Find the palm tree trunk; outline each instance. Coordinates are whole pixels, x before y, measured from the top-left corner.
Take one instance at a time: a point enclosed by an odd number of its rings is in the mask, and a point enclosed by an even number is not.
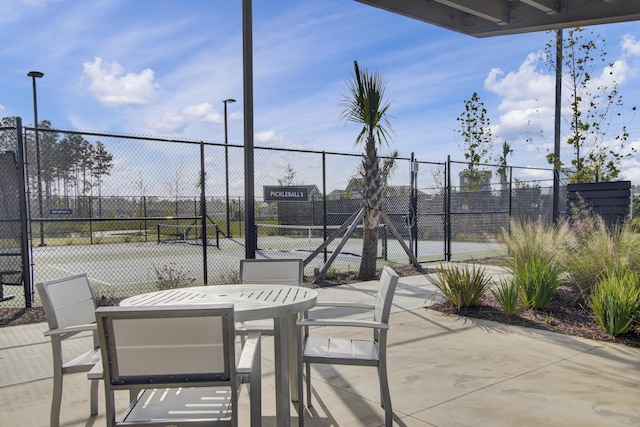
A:
[[[363,198],[367,208],[367,212],[363,219],[363,244],[362,257],[358,277],[362,280],[369,280],[375,278],[376,273],[377,253],[378,231],[380,220],[380,210],[382,187],[374,136],[369,136],[367,140],[363,162],[364,168]]]
[[[362,257],[358,277],[362,280],[370,280],[375,278],[377,265],[378,233],[380,218],[380,211],[376,209],[370,209],[363,219],[363,244]]]

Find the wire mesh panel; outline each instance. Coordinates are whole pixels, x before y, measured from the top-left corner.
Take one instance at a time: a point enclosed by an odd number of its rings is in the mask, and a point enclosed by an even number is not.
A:
[[[417,168],[415,175],[416,199],[416,234],[417,242],[415,246],[417,258],[421,261],[428,261],[443,260],[445,255],[445,210],[446,176],[446,163],[416,162]]]
[[[203,284],[203,247],[203,243],[216,242],[216,224],[206,218],[207,239],[203,240],[201,193],[201,143],[52,130],[45,125],[39,128],[36,141],[36,129],[26,129],[25,138],[29,160],[28,175],[31,192],[31,218],[33,224],[44,223],[42,230],[34,229],[34,277],[37,282],[76,273],[88,272],[99,296],[123,296],[155,289],[167,282],[182,286]],[[158,233],[158,224],[182,229],[184,238],[175,245],[159,245],[158,237],[164,237],[166,233]],[[222,154],[220,146],[206,146],[212,157]],[[221,182],[224,176],[222,171],[217,179]]]
[[[449,171],[451,184],[449,191],[450,226],[451,245],[450,252],[454,259],[465,259],[481,257],[492,254],[498,254],[498,237],[503,229],[508,229],[510,209],[510,201],[509,170],[490,165],[481,165],[466,163],[451,162]]]
[[[14,299],[13,292],[8,287],[23,286],[22,255],[22,234],[21,223],[20,196],[21,191],[18,180],[18,169],[14,152],[0,152],[0,301],[10,301]],[[24,297],[12,302],[19,305],[24,304]]]
[[[35,282],[87,272],[98,297],[121,297],[151,290],[185,286],[238,282],[239,261],[246,256],[244,149],[242,145],[57,130],[44,120],[37,128],[23,128],[28,174],[28,198],[31,246],[33,254],[33,275]],[[421,262],[445,259],[452,254],[458,257],[479,257],[501,249],[496,239],[511,217],[532,219],[551,215],[551,170],[480,165],[470,173],[468,164],[428,162],[398,157],[386,180],[378,243],[379,263],[408,264],[407,247]],[[255,200],[247,205],[255,207],[256,258],[300,258],[308,261],[304,275],[311,276],[344,244],[333,265],[337,271],[358,270],[362,251],[362,221],[355,218],[362,208],[362,155],[278,148],[254,147]],[[265,187],[303,188],[304,200],[278,201],[263,198]],[[0,128],[1,147],[16,146],[16,128]],[[353,224],[353,233],[343,242],[347,228]],[[334,238],[322,251],[316,251],[328,238]],[[381,154],[381,164],[388,160]]]
[[[327,226],[332,225],[324,210],[323,198],[325,185],[329,189],[329,183],[325,180],[327,176],[323,172],[324,156],[323,152],[308,152],[274,149],[258,149],[255,153],[256,189],[256,210],[257,256],[266,257],[288,257],[305,259],[323,242],[325,233],[324,226],[327,220]],[[297,201],[265,201],[263,194],[264,187],[293,187],[305,188],[306,199]],[[307,275],[313,274],[312,268],[321,264],[322,259],[316,259],[311,261],[307,267]],[[348,171],[342,171],[342,182],[348,182]],[[331,183],[340,181],[339,177],[335,176]]]
[[[515,168],[509,166],[472,164],[460,162],[450,162],[450,172],[451,186],[449,190],[450,198],[448,209],[450,213],[450,229],[452,252],[456,253],[457,258],[468,258],[488,256],[501,253],[503,249],[499,243],[499,235],[509,228],[510,218],[533,220],[540,218],[551,220],[552,214],[552,171],[547,169]],[[472,243],[484,243],[473,251]]]

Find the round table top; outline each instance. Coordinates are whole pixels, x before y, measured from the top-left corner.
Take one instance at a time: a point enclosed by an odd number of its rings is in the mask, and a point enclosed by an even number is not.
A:
[[[235,321],[244,321],[292,316],[297,313],[310,309],[315,305],[317,297],[317,291],[300,286],[296,286],[265,284],[236,284],[234,285],[217,285],[182,288],[152,292],[127,298],[120,302],[121,306],[179,305],[229,303],[234,304]]]

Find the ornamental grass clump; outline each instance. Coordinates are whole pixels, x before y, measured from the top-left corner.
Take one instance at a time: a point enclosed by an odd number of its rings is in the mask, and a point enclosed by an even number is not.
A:
[[[601,217],[582,218],[583,223],[577,229],[577,238],[578,244],[567,259],[565,264],[570,278],[571,283],[579,287],[585,296],[589,295],[598,282],[599,278],[606,274],[609,269],[614,268],[632,269],[636,271],[640,270],[640,236],[628,225],[609,227],[605,224]]]
[[[514,315],[517,311],[517,304],[519,299],[520,291],[518,284],[515,280],[505,281],[507,280],[501,280],[499,285],[494,288],[490,288],[492,293],[501,306],[504,313],[508,315]]]
[[[491,279],[487,274],[485,269],[476,266],[475,264],[462,266],[454,265],[450,267],[446,267],[441,264],[440,269],[436,272],[434,277],[430,277],[429,281],[441,291],[447,301],[457,308],[458,312],[461,308],[475,306],[491,283]]]
[[[637,273],[627,268],[610,268],[598,281],[591,294],[589,304],[594,312],[598,325],[608,333],[614,336],[628,332],[635,319],[640,315],[640,279]]]
[[[507,266],[513,271],[520,265],[526,263],[535,258],[554,261],[564,259],[571,248],[575,246],[573,233],[566,222],[561,222],[555,226],[542,218],[535,221],[530,221],[511,219],[509,229],[503,229],[500,239],[506,246],[508,255]]]
[[[549,302],[557,290],[561,283],[560,278],[561,270],[553,259],[545,259],[539,257],[537,258],[532,258],[525,262],[518,263],[514,270],[514,280],[517,284],[520,291],[520,299],[525,307],[540,309],[544,308]]]

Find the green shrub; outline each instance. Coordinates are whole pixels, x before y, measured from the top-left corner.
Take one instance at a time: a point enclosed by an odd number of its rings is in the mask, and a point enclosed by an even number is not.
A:
[[[335,267],[333,266],[332,266],[327,269],[327,270],[324,277],[329,280],[332,280],[336,278],[337,276],[337,271]]]
[[[159,290],[166,290],[192,286],[196,280],[187,276],[187,274],[177,268],[174,262],[167,265],[163,265],[161,268],[153,267],[156,275],[156,283]]]
[[[590,298],[590,306],[594,312],[598,325],[611,335],[618,335],[627,332],[640,312],[640,279],[638,274],[626,268],[610,268],[605,275],[601,277],[594,288]]]
[[[532,307],[536,309],[541,309],[546,306],[560,285],[560,269],[553,260],[538,258],[534,257],[525,262],[519,263],[513,271],[514,278],[520,290],[520,299],[526,307]]]
[[[441,263],[439,270],[428,280],[441,291],[447,300],[459,310],[463,307],[475,306],[489,285],[491,281],[484,268],[479,268],[474,265],[459,266],[455,265],[449,268],[444,267]]]
[[[504,313],[508,315],[514,315],[517,310],[517,303],[519,299],[520,289],[516,280],[509,281],[501,280],[500,284],[496,287],[491,289],[491,292],[500,304]]]

